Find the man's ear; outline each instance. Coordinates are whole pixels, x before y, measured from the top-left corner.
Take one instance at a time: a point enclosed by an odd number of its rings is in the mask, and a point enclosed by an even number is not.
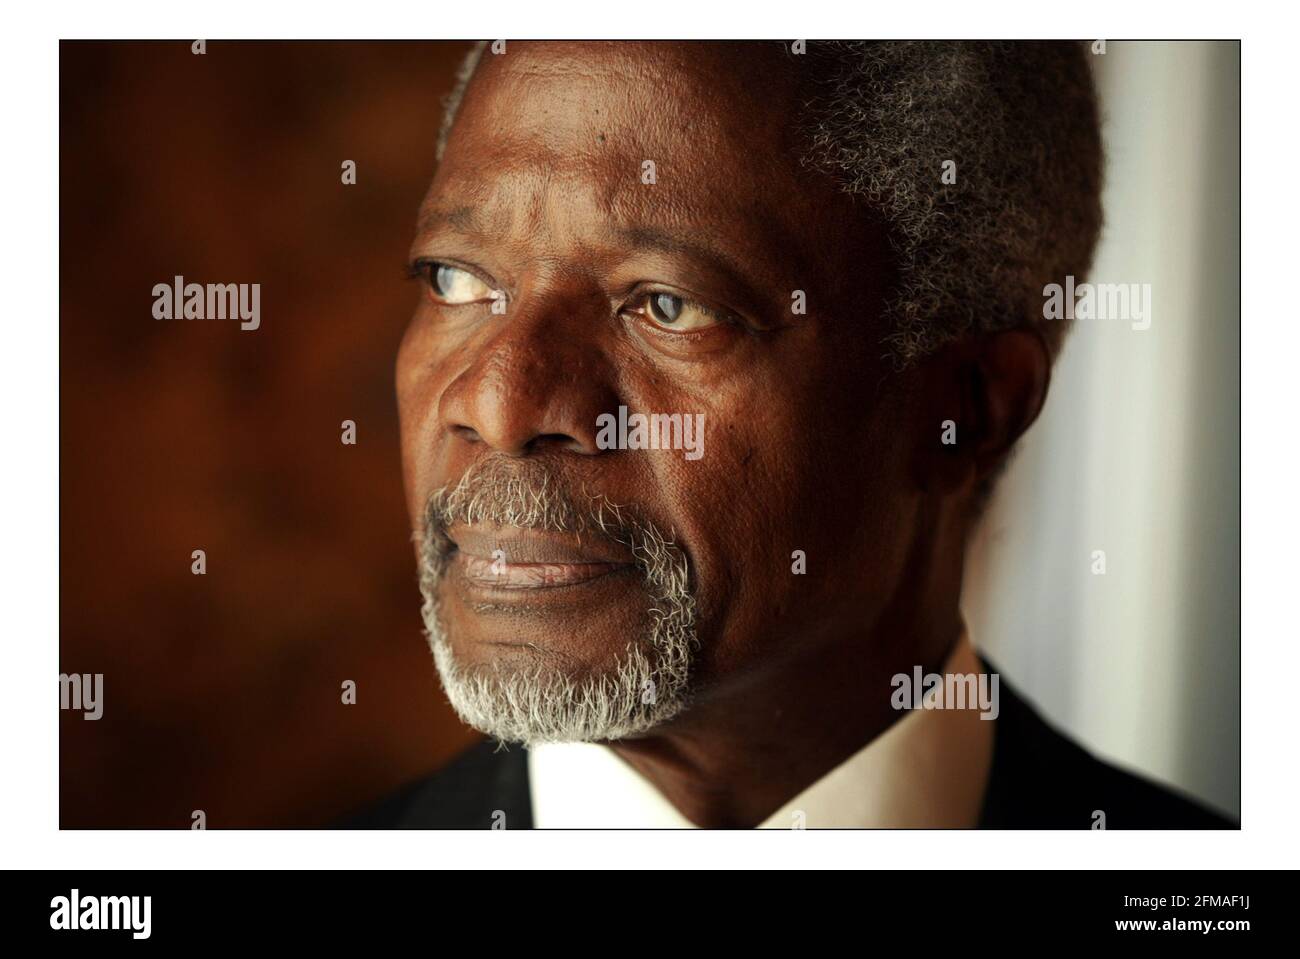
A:
[[[1028,327],[981,335],[941,351],[926,373],[931,385],[929,411],[934,429],[936,456],[926,458],[925,471],[944,488],[955,491],[969,484],[972,488],[996,472],[1014,445],[1037,418],[1044,404],[1050,379],[1051,354],[1044,337],[1037,328]]]
[[[977,355],[976,374],[981,388],[976,393],[977,410],[982,427],[976,452],[976,463],[981,477],[993,472],[999,467],[1011,449],[1038,417],[1045,402],[1051,374],[1051,353],[1040,330],[1031,326],[1002,332],[983,337]]]

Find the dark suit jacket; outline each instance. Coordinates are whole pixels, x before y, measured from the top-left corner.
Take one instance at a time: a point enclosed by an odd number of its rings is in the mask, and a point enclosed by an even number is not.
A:
[[[982,828],[1092,828],[1095,809],[1105,812],[1105,828],[1237,828],[1237,824],[1164,787],[1100,761],[1050,726],[1003,680],[1000,685],[992,767],[980,823]],[[502,750],[486,741],[468,749],[439,772],[408,785],[370,809],[340,824],[344,828],[490,828],[496,811],[504,812],[506,829],[533,828],[526,751],[517,745]]]

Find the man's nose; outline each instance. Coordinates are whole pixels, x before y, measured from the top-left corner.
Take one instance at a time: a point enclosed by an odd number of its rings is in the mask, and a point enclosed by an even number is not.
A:
[[[528,303],[510,304],[505,314],[485,320],[491,326],[469,348],[467,364],[441,395],[438,414],[443,428],[464,442],[485,444],[495,452],[519,457],[550,448],[592,456],[600,451],[596,443],[598,415],[617,409],[618,401],[612,382],[610,365],[600,343],[610,330],[607,313],[571,299],[533,297]]]

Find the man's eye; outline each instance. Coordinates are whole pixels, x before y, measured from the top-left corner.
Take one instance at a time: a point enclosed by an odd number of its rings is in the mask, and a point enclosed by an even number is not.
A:
[[[721,320],[717,314],[694,302],[672,294],[660,292],[646,294],[644,310],[645,315],[659,326],[676,331],[691,331],[707,328],[718,324]]]
[[[492,290],[479,278],[466,270],[440,263],[430,262],[425,265],[431,289],[436,298],[448,304],[465,304],[492,299]]]

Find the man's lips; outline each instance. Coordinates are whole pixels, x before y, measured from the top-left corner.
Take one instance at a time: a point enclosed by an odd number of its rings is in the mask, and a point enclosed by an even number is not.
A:
[[[606,538],[584,538],[574,534],[547,532],[509,527],[479,526],[456,524],[448,529],[448,537],[457,547],[452,557],[467,585],[503,589],[541,589],[577,585],[632,566],[633,558],[629,549]]]
[[[474,585],[511,589],[530,589],[577,585],[627,567],[623,564],[596,563],[578,564],[512,564],[475,558],[462,554],[460,561],[462,574],[467,582]]]

